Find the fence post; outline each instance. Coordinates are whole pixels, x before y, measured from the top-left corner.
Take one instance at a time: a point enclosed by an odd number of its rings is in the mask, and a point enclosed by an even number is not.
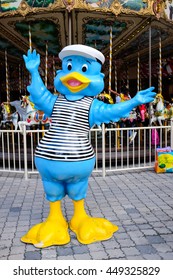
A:
[[[29,179],[28,178],[28,173],[27,158],[27,145],[26,130],[26,126],[24,123],[23,128],[23,136],[24,150],[24,172],[25,180]]]
[[[171,131],[170,135],[171,139],[171,150],[173,150],[173,118],[171,118]]]
[[[103,122],[102,127],[102,175],[104,178],[106,174],[105,163],[105,125]]]

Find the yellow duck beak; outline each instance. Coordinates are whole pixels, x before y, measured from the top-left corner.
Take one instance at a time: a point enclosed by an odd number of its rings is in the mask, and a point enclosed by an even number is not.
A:
[[[68,74],[65,76],[60,78],[61,82],[72,92],[75,93],[80,91],[84,89],[89,85],[90,81],[89,79],[77,72],[73,72],[69,74]]]

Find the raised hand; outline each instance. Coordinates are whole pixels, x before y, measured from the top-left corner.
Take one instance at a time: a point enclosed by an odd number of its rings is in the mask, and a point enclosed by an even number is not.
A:
[[[26,67],[30,73],[34,72],[36,69],[38,72],[38,68],[40,64],[40,55],[36,53],[36,49],[35,51],[34,49],[32,53],[30,50],[28,50],[27,55],[28,56],[24,55],[23,56],[25,63]]]
[[[138,105],[152,102],[154,99],[156,95],[156,94],[154,91],[153,93],[154,87],[150,87],[150,88],[143,90],[139,91],[135,96],[133,99],[135,99],[136,103],[138,103]]]

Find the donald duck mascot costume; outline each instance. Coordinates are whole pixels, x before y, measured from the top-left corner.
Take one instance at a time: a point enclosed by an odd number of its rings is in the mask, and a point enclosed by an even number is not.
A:
[[[54,86],[60,94],[57,96],[48,91],[41,78],[38,69],[40,62],[40,57],[34,49],[33,53],[29,50],[26,56],[24,54],[25,65],[31,75],[31,83],[27,88],[30,94],[30,100],[35,104],[35,108],[42,111],[53,119],[49,129],[44,136],[38,145],[35,152],[35,164],[41,176],[46,197],[50,204],[50,211],[46,220],[32,227],[21,239],[22,242],[33,244],[36,248],[42,248],[54,245],[63,245],[70,242],[70,238],[69,229],[75,233],[79,242],[83,244],[89,244],[98,241],[109,239],[119,228],[105,218],[92,217],[87,214],[85,210],[84,199],[85,201],[88,185],[88,180],[94,168],[95,162],[95,156],[94,151],[88,139],[88,132],[93,125],[98,125],[112,121],[116,122],[123,117],[127,117],[132,109],[138,105],[154,101],[155,92],[152,87],[137,93],[135,97],[128,101],[117,104],[107,104],[94,98],[96,96],[101,93],[104,88],[104,74],[100,72],[105,59],[101,52],[88,46],[76,44],[67,46],[59,53],[59,57],[62,61],[62,70],[57,70],[54,82]],[[74,212],[71,221],[67,222],[61,210],[61,200],[67,195],[73,201],[74,207]]]

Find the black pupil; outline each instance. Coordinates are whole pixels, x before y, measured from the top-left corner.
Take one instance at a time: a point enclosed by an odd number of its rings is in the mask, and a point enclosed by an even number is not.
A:
[[[71,70],[72,69],[72,65],[70,63],[67,68],[69,69],[67,70]]]
[[[85,66],[83,66],[82,69],[83,72],[86,72],[87,71],[87,67]]]

